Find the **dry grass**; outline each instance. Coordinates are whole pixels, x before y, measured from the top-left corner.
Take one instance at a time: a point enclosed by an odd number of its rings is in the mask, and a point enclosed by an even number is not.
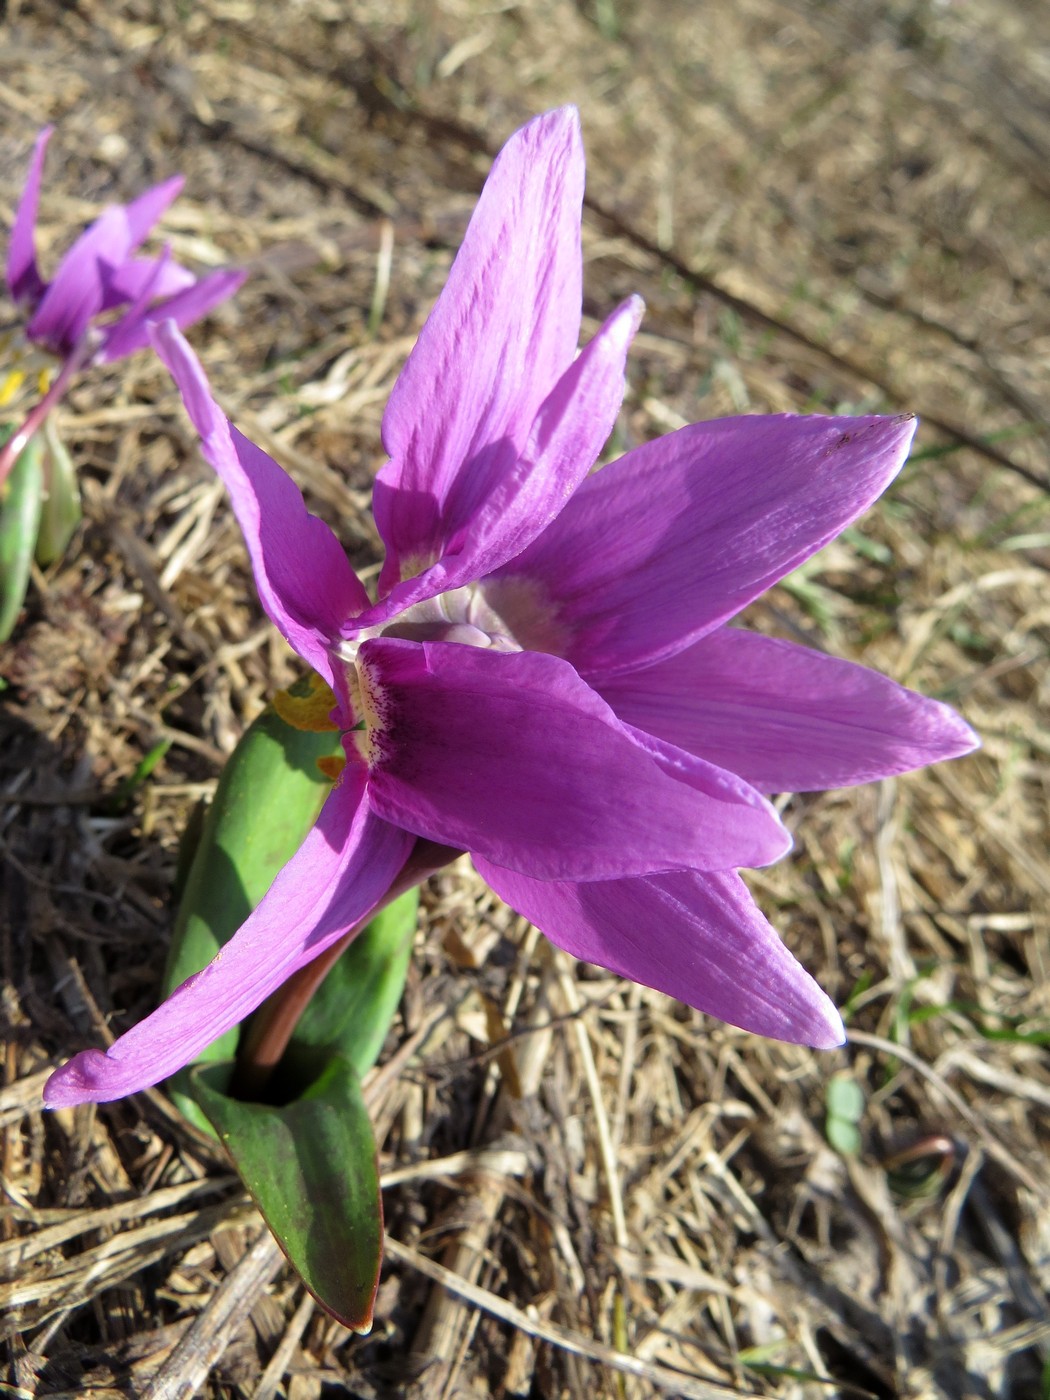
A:
[[[992,0],[828,5],[815,0],[579,0],[487,5],[474,0],[299,0],[298,4],[10,1],[0,33],[0,211],[9,218],[33,133],[56,120],[44,221],[59,240],[93,205],[181,167],[189,188],[167,222],[176,253],[200,265],[246,260],[254,277],[194,340],[239,424],[282,457],[364,570],[377,558],[368,503],[384,397],[442,280],[492,149],[529,113],[569,98],[581,105],[590,158],[586,308],[598,316],[633,289],[649,302],[620,431],[623,444],[727,411],[909,407],[925,417],[916,458],[884,503],[749,620],[865,661],[959,705],[985,738],[977,757],[888,784],[786,802],[796,856],[753,882],[789,942],[849,1014],[851,1046],[824,1056],[757,1040],[554,954],[460,866],[431,881],[413,974],[372,1101],[382,1152],[390,1243],[373,1336],[353,1339],[302,1296],[223,1162],[153,1093],[100,1109],[40,1114],[41,1081],[74,1048],[104,1041],[151,1008],[163,962],[179,830],[245,725],[291,672],[289,656],[259,615],[237,531],[162,373],[147,356],[83,382],[63,413],[64,430],[83,468],[88,519],[70,559],[34,579],[27,616],[3,657],[0,825],[4,1059],[0,1285],[10,1349],[7,1395],[561,1397],[1036,1396],[1050,1349],[1048,787],[1047,424],[1050,102],[1046,12]],[[859,1154],[842,1157],[825,1138],[825,1096],[833,1076],[850,1076],[865,1094]],[[122,802],[119,787],[162,739],[172,745],[149,780]],[[923,1157],[926,1195],[902,1195],[908,1155]]]

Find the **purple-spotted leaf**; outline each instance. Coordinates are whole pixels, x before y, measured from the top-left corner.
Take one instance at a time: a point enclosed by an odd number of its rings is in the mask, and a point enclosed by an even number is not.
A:
[[[362,1334],[370,1330],[382,1256],[383,1219],[375,1141],[356,1072],[348,1060],[337,1055],[302,1096],[283,1106],[239,1102],[222,1092],[227,1065],[199,1066],[192,1074],[194,1092],[281,1248],[315,1299],[342,1324]]]

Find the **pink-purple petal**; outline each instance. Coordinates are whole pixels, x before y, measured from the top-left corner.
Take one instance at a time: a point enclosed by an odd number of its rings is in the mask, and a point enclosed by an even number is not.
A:
[[[114,269],[107,279],[103,291],[103,311],[134,304],[147,294],[152,301],[169,297],[195,284],[196,280],[193,274],[171,259],[170,250],[166,249],[159,257],[134,257]]]
[[[390,593],[354,624],[357,629],[381,624],[412,604],[478,580],[518,554],[549,525],[593,466],[614,426],[624,393],[626,355],[645,308],[640,298],[633,296],[617,308],[559,380],[539,409],[517,463],[493,484],[489,495],[478,500],[473,517],[449,538],[443,558],[419,574],[394,585]],[[391,496],[380,479],[376,484],[374,506],[381,528]]]
[[[588,478],[542,536],[500,572],[504,576],[522,576],[540,590],[568,639],[562,653],[585,675],[612,673],[650,664],[685,647],[732,616],[829,541],[871,504],[903,464],[915,427],[913,418],[839,418],[782,416],[733,418],[696,424],[642,446]]]
[[[720,628],[678,654],[647,668],[593,682],[621,719],[738,774],[763,792],[822,790],[875,780],[967,753],[980,744],[972,729],[950,707],[908,690],[875,671],[790,643],[733,628]]]
[[[151,341],[174,378],[190,417],[202,439],[203,454],[225,483],[247,545],[263,607],[293,648],[341,696],[345,687],[343,667],[334,665],[329,650],[345,618],[367,606],[369,600],[335,535],[325,523],[308,512],[298,487],[276,462],[231,426],[212,398],[210,387],[196,356],[173,322],[151,327]]]
[[[69,353],[86,332],[91,321],[104,307],[106,285],[143,241],[151,229],[182,188],[182,177],[176,176],[145,192],[128,205],[109,208],[71,247],[61,261],[54,278],[47,287],[27,328],[29,338],[47,345],[57,353]]]
[[[170,318],[179,328],[185,328],[204,317],[216,306],[234,294],[246,278],[248,272],[238,269],[222,269],[198,280],[191,277],[190,282],[159,305],[146,305],[126,315],[107,334],[98,358],[104,362],[112,362],[150,345],[150,325]]]
[[[157,1083],[194,1059],[213,1040],[246,1017],[299,968],[316,958],[380,901],[411,852],[413,838],[372,814],[364,795],[364,772],[353,763],[329,796],[316,823],[295,856],[281,870],[267,894],[233,938],[203,971],[184,982],[156,1011],[117,1040],[106,1053],[93,1049],[81,1053],[50,1077],[44,1091],[45,1104],[53,1109],[91,1101],[109,1101]]]
[[[384,637],[362,643],[357,657],[365,715],[369,717],[370,801],[378,814],[432,840],[467,850],[540,879],[594,879],[686,867],[717,869],[769,863],[784,854],[791,841],[770,806],[738,778],[625,729],[602,700],[561,659],[543,654],[498,652],[447,642],[421,643]]]
[[[117,271],[106,287],[106,303],[110,306],[117,305],[109,299],[120,295],[123,289],[119,284],[123,281],[127,287],[134,290],[134,295],[119,318],[108,323],[104,332],[105,345],[111,345],[115,339],[119,339],[122,332],[141,323],[151,305],[155,303],[164,284],[172,284],[176,290],[192,284],[196,280],[173,262],[170,246],[166,244],[161,255],[155,259],[133,260]],[[144,275],[138,276],[135,270],[136,263],[142,266]],[[103,352],[99,349],[97,356],[104,359]],[[125,279],[123,273],[131,273]]]
[[[179,195],[184,185],[184,176],[176,175],[146,190],[125,206],[118,206],[116,211],[123,215],[124,241],[122,248],[116,245],[111,249],[114,254],[119,253],[119,260],[124,260],[140,246],[166,211]]]
[[[480,873],[508,904],[535,924],[556,945],[571,954],[671,996],[737,1027],[776,1039],[829,1050],[845,1039],[840,1016],[831,1001],[790,953],[754,903],[742,880],[734,873],[673,872],[641,878],[575,883],[533,880],[474,857]]]
[[[515,470],[488,498],[481,500],[459,536],[452,540],[452,553],[472,556],[472,580],[486,575],[517,554],[546,529],[591,470],[614,427],[624,395],[626,357],[645,310],[641,297],[631,296],[614,311],[560,379],[540,407]]]
[[[393,390],[383,421],[383,442],[392,461],[381,472],[375,515],[389,555],[380,580],[380,594],[439,559],[506,473],[514,469],[541,404],[573,359],[579,339],[582,265],[580,231],[585,162],[576,109],[564,108],[536,118],[511,137],[494,163],[445,286]]]
[[[16,214],[9,242],[6,270],[6,280],[12,299],[18,304],[35,305],[43,293],[45,285],[39,273],[35,255],[35,231],[38,213],[40,185],[47,146],[54,129],[50,126],[42,129],[36,140],[25,183]]]

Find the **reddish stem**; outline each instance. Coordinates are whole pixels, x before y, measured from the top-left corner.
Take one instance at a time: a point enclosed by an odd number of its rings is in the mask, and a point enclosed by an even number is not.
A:
[[[337,942],[295,973],[260,1006],[242,1034],[237,1054],[237,1062],[229,1092],[233,1097],[248,1101],[259,1100],[284,1053],[303,1011],[340,955],[375,915],[401,895],[462,854],[460,850],[419,839],[401,871],[381,900]]]
[[[15,462],[28,443],[38,430],[51,410],[62,396],[70,380],[81,367],[90,354],[90,346],[85,342],[82,350],[76,351],[66,360],[48,391],[29,413],[21,426],[0,449],[0,486],[2,486]]]

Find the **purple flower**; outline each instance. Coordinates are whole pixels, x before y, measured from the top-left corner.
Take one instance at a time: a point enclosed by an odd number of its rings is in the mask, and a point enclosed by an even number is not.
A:
[[[111,207],[79,237],[63,257],[51,282],[43,280],[36,262],[34,244],[42,169],[52,127],[39,133],[10,238],[6,274],[10,297],[29,313],[26,338],[63,360],[79,352],[87,341],[90,361],[109,363],[148,345],[148,321],[162,314],[183,327],[197,320],[236,290],[247,274],[237,269],[222,270],[200,279],[172,260],[168,250],[155,257],[136,257],[137,250],[184,186],[180,175],[147,190],[129,205]]]
[[[695,425],[643,446],[590,475],[621,406],[626,352],[642,311],[635,297],[616,310],[579,355],[583,154],[576,111],[566,108],[535,119],[510,139],[493,168],[446,286],[395,386],[382,426],[389,459],[377,479],[373,509],[388,553],[372,603],[329,527],[308,513],[292,479],[220,415],[200,367],[174,327],[160,327],[154,340],[177,381],[210,461],[229,487],[266,611],[296,651],[331,687],[348,763],[309,837],[216,960],[109,1050],[83,1052],[49,1080],[49,1105],[115,1098],[165,1078],[368,913],[422,840],[467,850],[493,889],[563,948],[752,1031],[824,1048],[842,1043],[840,1016],[753,904],[735,868],[776,861],[791,843],[765,793],[863,782],[969,751],[975,735],[952,711],[859,666],[725,625],[750,601],[835,536],[877,497],[904,462],[915,424],[908,418],[743,417]]]
[[[0,462],[0,478],[62,393],[73,373],[89,363],[112,362],[149,344],[149,322],[161,315],[187,327],[235,292],[247,274],[243,270],[223,269],[200,279],[173,261],[168,249],[153,257],[136,256],[137,250],[182,188],[182,177],[176,176],[152,188],[126,206],[111,206],[79,237],[63,257],[52,280],[43,279],[35,257],[35,231],[43,165],[52,127],[39,133],[10,238],[6,271],[9,294],[26,315],[25,339],[63,362],[54,385],[6,449]]]

